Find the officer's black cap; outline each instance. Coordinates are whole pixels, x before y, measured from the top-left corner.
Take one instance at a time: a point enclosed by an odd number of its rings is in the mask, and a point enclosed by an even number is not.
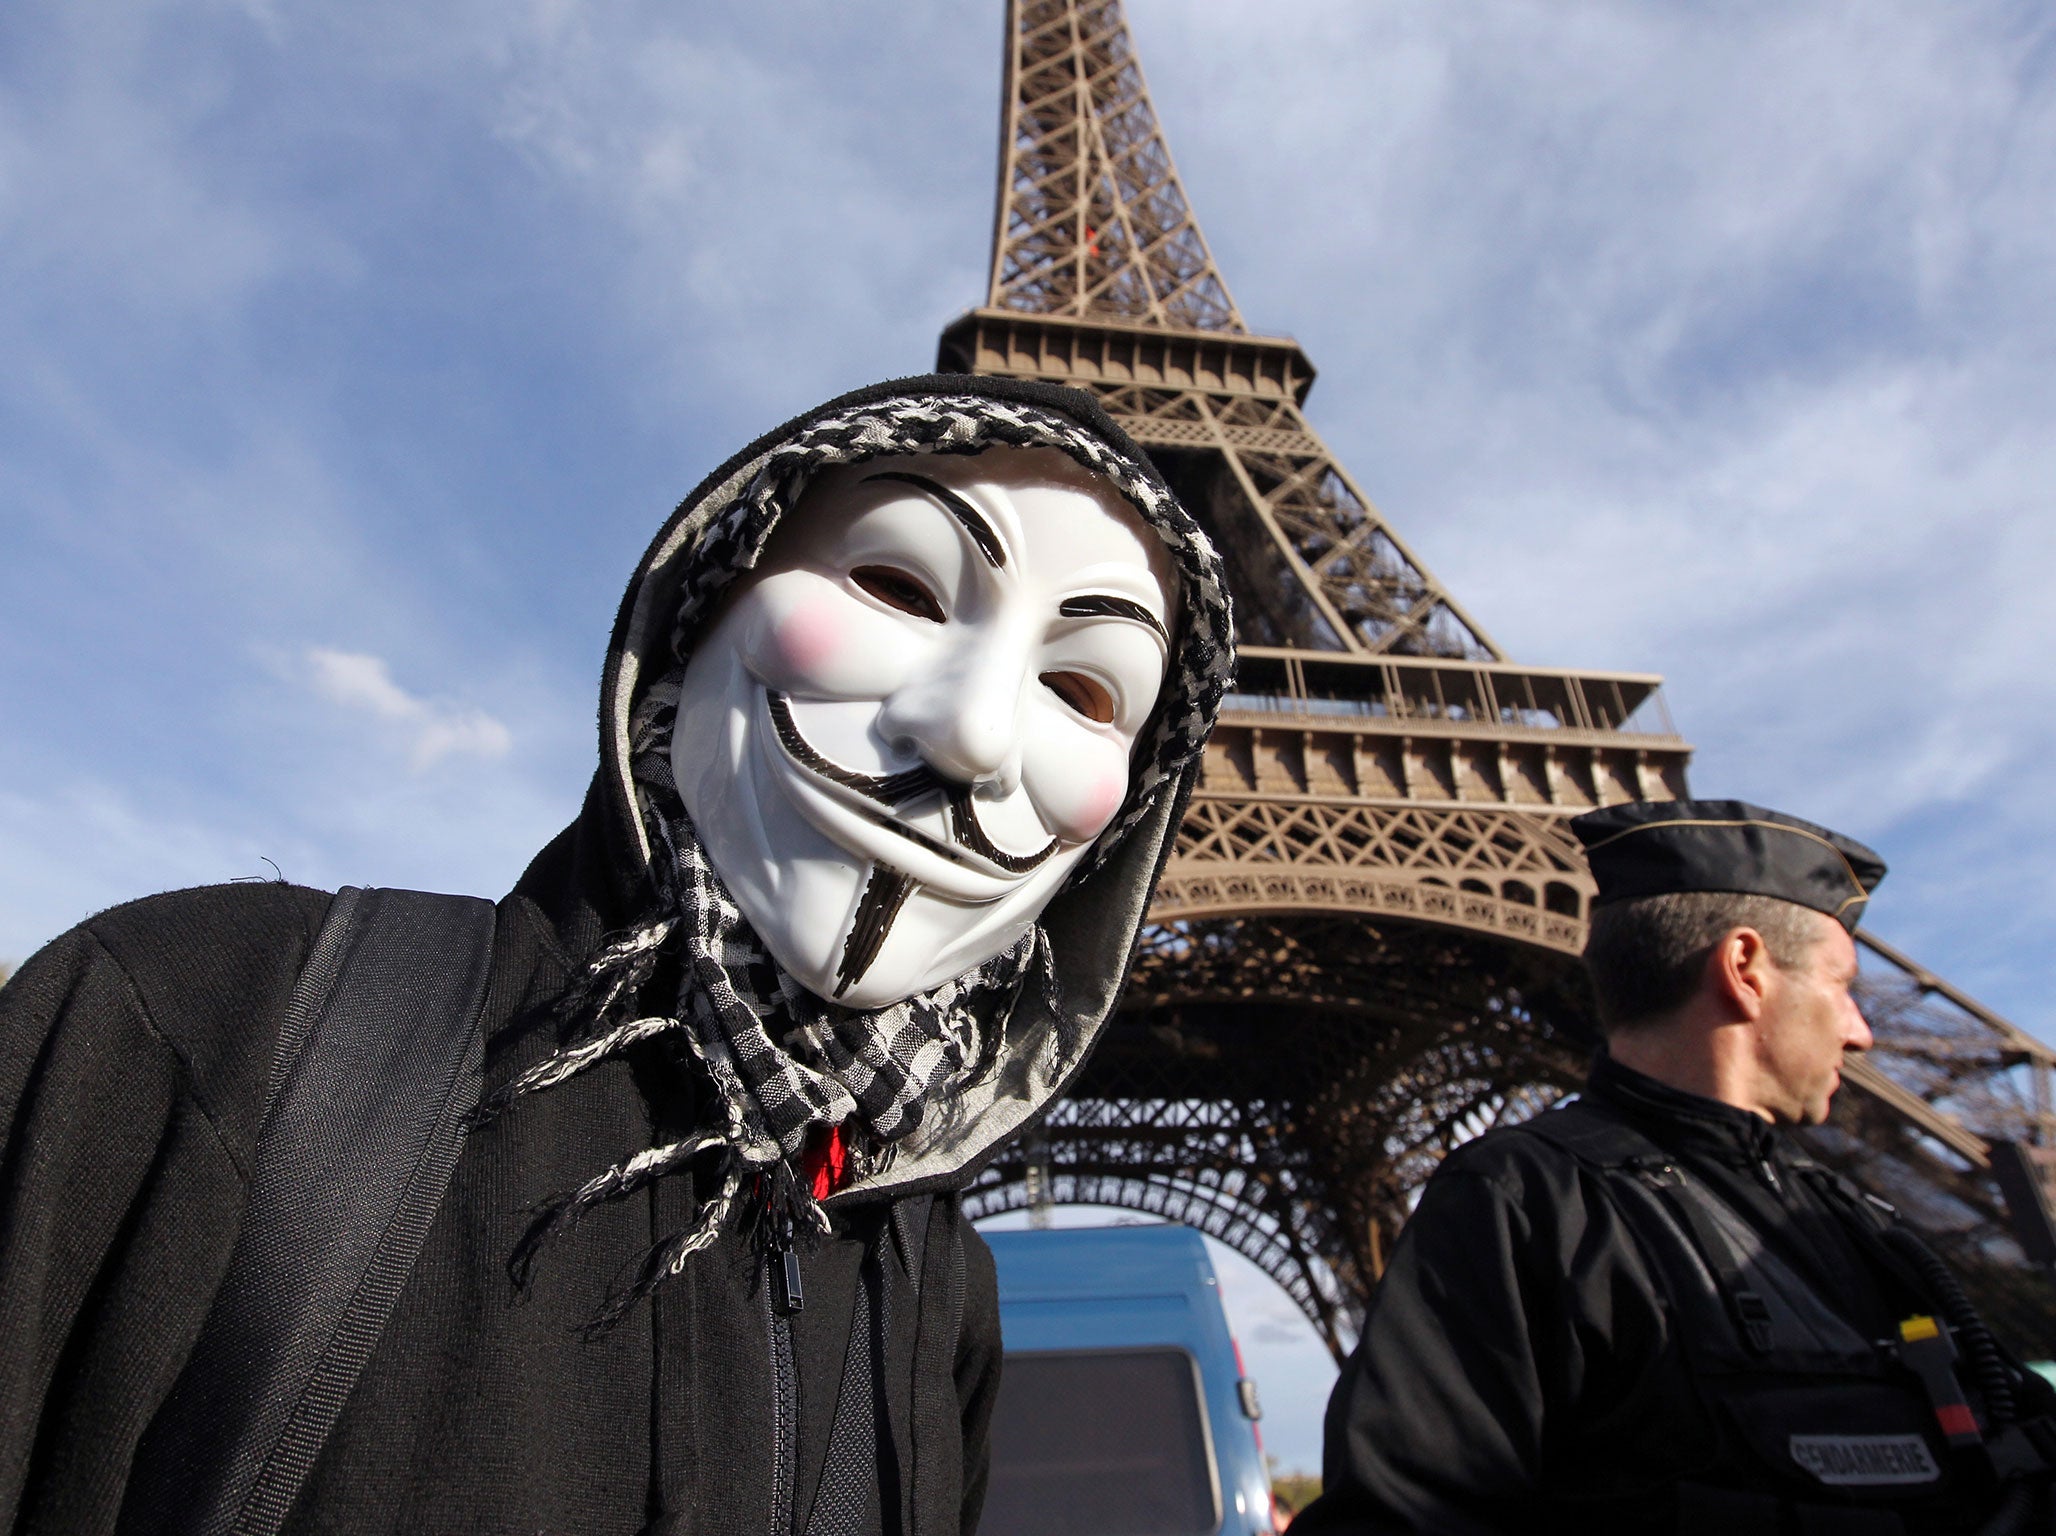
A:
[[[1664,802],[1635,801],[1611,806],[1575,817],[1569,825],[1582,842],[1599,891],[1593,906],[1641,897],[1695,891],[1767,895],[1826,913],[1854,933],[1871,893],[1887,871],[1884,862],[1869,848],[1812,823],[1734,800],[1683,800]]]

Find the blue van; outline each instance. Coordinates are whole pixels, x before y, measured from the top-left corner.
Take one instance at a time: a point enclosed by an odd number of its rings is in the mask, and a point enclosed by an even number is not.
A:
[[[997,1264],[1005,1359],[992,1433],[992,1470],[980,1536],[1266,1536],[1274,1529],[1268,1477],[1256,1425],[1258,1405],[1254,1384],[1243,1376],[1210,1261],[1199,1233],[1178,1225],[988,1232]]]

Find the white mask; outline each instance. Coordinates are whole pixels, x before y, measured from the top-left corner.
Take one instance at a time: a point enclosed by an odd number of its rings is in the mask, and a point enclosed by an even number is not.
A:
[[[671,755],[679,792],[713,867],[778,962],[812,992],[854,1008],[884,1007],[972,969],[1015,944],[1126,800],[1132,749],[1156,705],[1176,624],[1177,579],[1165,549],[1118,493],[1057,450],[997,448],[975,455],[920,455],[870,460],[823,474],[779,524],[756,570],[741,580],[686,665]]]

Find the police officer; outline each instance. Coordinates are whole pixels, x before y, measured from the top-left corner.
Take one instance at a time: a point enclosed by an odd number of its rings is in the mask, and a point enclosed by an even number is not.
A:
[[[1454,1152],[1429,1183],[1400,1240],[1327,1411],[1324,1494],[1294,1526],[1297,1532],[1581,1530],[1855,1533],[2051,1529],[2046,1484],[2056,1448],[2056,1392],[2003,1354],[1938,1259],[1886,1207],[1804,1154],[1781,1129],[1825,1120],[1845,1053],[1872,1043],[1849,989],[1858,969],[1852,933],[1885,866],[1865,847],[1803,821],[1730,800],[1617,805],[1574,820],[1599,888],[1586,955],[1606,1038],[1584,1094],[1521,1125],[1494,1130]]]

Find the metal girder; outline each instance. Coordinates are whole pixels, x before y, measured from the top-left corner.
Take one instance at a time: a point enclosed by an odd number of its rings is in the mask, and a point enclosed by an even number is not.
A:
[[[1575,844],[1559,823],[1519,812],[1431,806],[1394,807],[1292,798],[1248,799],[1208,793],[1194,798],[1152,904],[1152,915],[1163,921],[1247,911],[1351,912],[1465,928],[1572,955],[1582,949],[1585,909],[1591,886]]]
[[[1855,992],[1875,1039],[1869,1054],[1848,1063],[1845,1080],[1901,1117],[1911,1132],[1931,1144],[1952,1185],[1987,1185],[1991,1142],[2009,1141],[2056,1148],[2056,1106],[2052,1106],[2051,1081],[2056,1068],[2056,1052],[1879,939],[1859,929],[1860,972]],[[1972,1202],[2000,1209],[1987,1186]]]
[[[1182,399],[1154,401],[1149,415],[1135,413],[1132,400],[1109,400],[1125,430],[1187,472],[1173,476],[1182,495],[1214,527],[1252,521],[1265,532],[1275,553],[1293,571],[1337,650],[1500,660],[1505,654],[1370,502],[1290,400],[1261,401],[1194,390]],[[1158,442],[1166,409],[1172,422],[1196,419],[1210,430],[1210,441]],[[1206,460],[1178,465],[1178,449],[1211,448]],[[1245,553],[1242,538],[1223,539],[1232,555]]]
[[[1118,0],[1015,0],[1010,6],[1000,193],[987,302],[991,308],[1128,319],[1148,324],[1237,333],[1245,328],[1193,217],[1155,117]]]
[[[1153,911],[1119,1016],[1071,1097],[1055,1109],[1035,1156],[1054,1199],[1119,1206],[1191,1222],[1252,1259],[1287,1291],[1340,1358],[1417,1189],[1451,1148],[1492,1125],[1524,1119],[1576,1086],[1595,1035],[1581,973],[1564,949],[1423,917],[1277,906],[1249,891],[1240,910]],[[1830,1123],[1803,1134],[1818,1154],[1895,1203],[1967,1266],[2018,1266],[2002,1203],[1984,1168],[1988,1134],[2029,1141],[2039,1125],[2030,1063],[2006,1066],[2012,1040],[1966,1012],[1907,1021],[1899,998],[1873,979],[1860,992],[1879,1041],[1870,1058],[1852,1059]],[[971,1194],[974,1214],[1027,1204],[1026,1154],[1013,1152],[987,1170]],[[1987,1051],[1983,1070],[1953,1084],[1954,1101],[1926,1097],[1918,1075],[1941,1041],[1952,1059]]]
[[[1170,921],[1149,928],[1121,1010],[1075,1091],[1054,1110],[1036,1145],[1010,1150],[971,1190],[969,1207],[976,1215],[1025,1205],[1032,1162],[1057,1198],[1122,1206],[1191,1221],[1257,1263],[1292,1296],[1339,1359],[1360,1323],[1362,1305],[1421,1182],[1453,1144],[1504,1117],[1530,1112],[1576,1082],[1581,1056],[1550,1024],[1576,971],[1561,955],[1513,952],[1486,939],[1406,923],[1372,924],[1327,915],[1292,914]]]

